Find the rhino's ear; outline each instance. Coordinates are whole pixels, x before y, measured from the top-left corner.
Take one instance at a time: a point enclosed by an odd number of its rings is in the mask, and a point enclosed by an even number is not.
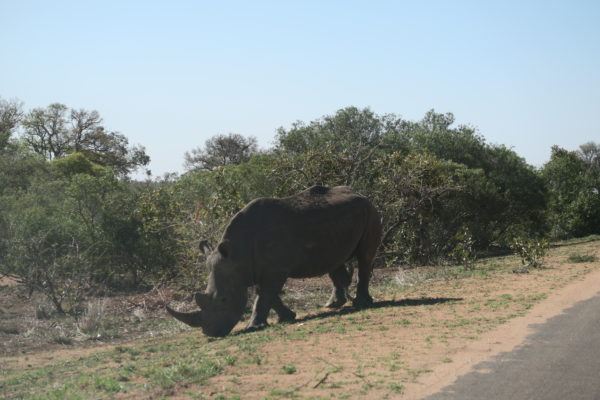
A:
[[[199,242],[199,249],[203,255],[207,255],[213,251],[213,248],[209,241],[205,239]]]
[[[229,256],[230,249],[230,245],[228,240],[225,240],[218,245],[218,250],[221,255],[226,258]]]

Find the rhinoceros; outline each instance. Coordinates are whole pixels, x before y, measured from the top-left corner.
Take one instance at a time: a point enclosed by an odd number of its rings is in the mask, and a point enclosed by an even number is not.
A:
[[[353,303],[353,307],[368,307],[374,302],[369,293],[369,281],[374,257],[381,241],[382,231],[380,215],[368,199],[344,186],[332,187],[314,186],[293,196],[282,198],[260,198],[252,201],[234,216],[225,230],[218,246],[207,257],[207,265],[211,268],[205,293],[196,293],[194,297],[200,311],[179,312],[166,305],[167,311],[175,318],[191,326],[202,328],[203,333],[214,338],[228,335],[241,318],[247,303],[249,287],[255,286],[257,294],[250,319],[246,329],[253,330],[266,326],[268,313],[272,309],[276,312],[279,322],[291,322],[297,315],[281,301],[280,294],[287,278],[308,278],[328,274],[333,284],[333,292],[325,306],[338,309],[348,301],[347,291],[352,279],[352,273],[346,267],[346,262],[356,257],[358,265],[358,277],[356,293]]]

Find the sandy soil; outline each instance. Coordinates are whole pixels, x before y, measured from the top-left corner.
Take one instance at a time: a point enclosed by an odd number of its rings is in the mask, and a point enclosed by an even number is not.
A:
[[[12,287],[10,286],[15,286],[19,283],[17,281],[14,277],[6,276],[0,276],[0,286],[7,286]]]
[[[547,268],[527,274],[500,274],[491,279],[472,278],[434,282],[409,291],[400,298],[385,298],[391,306],[369,311],[337,316],[333,332],[322,332],[314,318],[286,328],[282,339],[272,341],[260,349],[261,365],[246,365],[212,379],[208,387],[198,388],[206,395],[237,394],[246,399],[274,397],[325,398],[365,398],[370,399],[393,398],[418,399],[435,392],[470,370],[473,365],[500,352],[510,350],[521,343],[530,331],[529,324],[543,322],[576,302],[594,295],[600,287],[599,263],[571,264],[565,262],[565,251],[557,250],[545,260]],[[307,327],[310,333],[300,339],[293,338],[298,327]],[[578,248],[598,255],[598,243]],[[296,371],[292,375],[281,372],[285,365],[293,365]]]
[[[409,273],[400,269],[375,273],[373,293],[377,301],[375,308],[357,311],[349,307],[333,312],[314,306],[323,302],[329,290],[327,279],[290,282],[285,298],[298,313],[298,322],[288,325],[274,325],[264,331],[208,342],[197,330],[188,330],[165,337],[132,341],[127,344],[143,352],[143,346],[172,344],[186,352],[197,352],[198,357],[230,357],[231,361],[215,376],[201,383],[179,381],[165,390],[141,375],[133,375],[118,394],[98,394],[97,398],[154,398],[159,397],[236,399],[314,398],[419,399],[451,383],[477,363],[500,352],[508,351],[523,342],[530,330],[530,324],[543,322],[580,300],[593,296],[600,287],[600,262],[570,263],[567,256],[572,253],[600,256],[600,241],[554,248],[545,259],[546,268],[523,274],[511,273],[520,263],[515,257],[485,260],[470,274],[455,275],[455,270],[423,269]],[[21,369],[34,372],[36,368],[57,365],[67,360],[77,360],[81,374],[109,374],[106,368],[117,370],[123,367],[117,357],[110,356],[110,365],[101,365],[85,371],[85,359],[115,348],[110,344],[92,348],[66,348],[1,358],[1,363],[12,377]],[[165,349],[163,353],[144,353],[144,361],[153,366],[169,366],[168,357],[179,357]],[[61,380],[48,383],[60,386]],[[305,298],[314,295],[308,303]]]
[[[437,392],[456,381],[459,377],[471,371],[474,366],[503,352],[510,352],[520,345],[524,344],[528,336],[533,333],[535,325],[541,324],[570,308],[577,303],[588,299],[600,293],[600,270],[596,270],[588,275],[583,279],[569,285],[552,294],[548,299],[536,305],[525,316],[516,318],[483,335],[477,340],[458,350],[454,355],[452,364],[441,364],[432,369],[432,372],[426,375],[417,382],[408,385],[405,399],[419,399]]]

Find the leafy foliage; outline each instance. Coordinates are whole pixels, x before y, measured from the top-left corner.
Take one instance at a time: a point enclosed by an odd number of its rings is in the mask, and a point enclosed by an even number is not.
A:
[[[72,109],[58,103],[23,114],[20,103],[0,100],[0,272],[16,275],[31,289],[44,292],[58,311],[69,312],[100,287],[119,289],[157,284],[175,279],[191,289],[202,285],[206,275],[199,244],[207,240],[215,244],[231,217],[255,197],[286,197],[313,185],[348,185],[373,200],[381,214],[384,230],[380,264],[428,264],[454,261],[470,269],[477,255],[496,248],[510,248],[521,256],[526,268],[539,266],[548,242],[521,238],[552,236],[562,238],[600,232],[600,147],[591,141],[575,152],[553,147],[552,158],[539,172],[508,147],[488,144],[476,130],[468,126],[454,126],[454,115],[429,111],[420,122],[407,121],[394,114],[379,115],[370,110],[348,107],[308,123],[296,121],[289,129],[279,128],[274,148],[259,152],[255,138],[234,134],[215,136],[185,155],[188,172],[181,176],[171,175],[154,181],[132,182],[126,174],[149,161],[142,147],[130,147],[126,136],[105,130],[98,112]]]
[[[461,227],[466,226],[476,239],[474,246],[481,249],[491,245],[505,243],[511,227],[517,225],[528,231],[539,233],[544,232],[545,192],[544,183],[536,171],[511,150],[501,146],[490,146],[471,128],[464,126],[453,128],[454,118],[453,114],[439,114],[431,111],[419,122],[405,121],[392,114],[380,116],[367,109],[350,107],[307,124],[297,121],[290,130],[280,129],[274,154],[275,176],[279,195],[289,194],[314,184],[349,185],[374,200],[381,211],[385,227],[384,244],[389,255],[407,262],[428,263],[447,256],[451,252],[450,243]]]
[[[565,238],[600,233],[600,165],[598,161],[597,146],[593,142],[582,146],[581,152],[566,151],[557,146],[553,147],[550,161],[543,167],[542,174],[549,191],[548,220],[552,229],[551,233],[554,238]]]
[[[511,249],[521,258],[522,268],[514,272],[526,272],[530,268],[541,268],[543,264],[542,260],[548,251],[549,245],[548,241],[545,239],[534,239],[519,237],[515,237],[511,243]]]
[[[8,146],[12,135],[20,122],[23,115],[21,103],[15,100],[9,101],[0,98],[0,153]]]
[[[136,188],[121,179],[111,170],[92,163],[81,155],[73,155],[52,162],[46,172],[33,179],[25,189],[7,193],[0,198],[2,210],[0,245],[4,250],[1,262],[2,272],[13,274],[32,290],[44,292],[60,312],[68,312],[101,285],[138,287],[143,281],[157,279],[174,266],[179,244],[171,226],[175,216],[177,204],[171,201],[170,193],[163,196],[162,188],[148,187]]]
[[[185,165],[188,170],[212,170],[217,167],[246,162],[253,154],[257,153],[257,140],[253,137],[246,137],[233,133],[226,135],[216,135],[206,141],[204,147],[196,148],[185,154]]]
[[[468,270],[473,269],[476,258],[476,252],[474,248],[475,241],[473,237],[469,231],[467,227],[463,227],[462,229],[458,231],[454,238],[456,243],[452,251],[452,254],[456,260],[464,266],[464,268]]]
[[[22,141],[34,152],[49,160],[57,159],[76,152],[84,154],[89,160],[99,165],[112,167],[115,171],[125,175],[139,167],[147,165],[150,161],[143,147],[129,147],[128,139],[123,135],[116,132],[107,131],[102,124],[102,119],[97,111],[69,109],[65,104],[54,103],[45,108],[35,108],[25,115],[22,121],[23,130]]]

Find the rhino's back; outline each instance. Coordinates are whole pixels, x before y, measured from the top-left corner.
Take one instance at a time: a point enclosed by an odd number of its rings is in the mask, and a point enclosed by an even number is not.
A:
[[[372,217],[375,209],[366,198],[353,192],[349,187],[328,188],[320,186],[314,186],[296,195],[280,199],[264,198],[253,201],[233,219],[230,229],[236,226],[240,234],[240,240],[251,241],[252,263],[254,268],[264,272],[281,272],[293,277],[306,277],[317,276],[329,272],[351,258]]]
[[[297,235],[312,225],[321,228],[329,227],[334,228],[345,224],[350,217],[363,213],[371,206],[369,201],[364,197],[354,192],[348,186],[339,186],[331,188],[320,186],[313,186],[295,195],[283,198],[261,198],[250,202],[240,214],[245,214],[243,224],[256,231],[277,229],[292,232]]]

